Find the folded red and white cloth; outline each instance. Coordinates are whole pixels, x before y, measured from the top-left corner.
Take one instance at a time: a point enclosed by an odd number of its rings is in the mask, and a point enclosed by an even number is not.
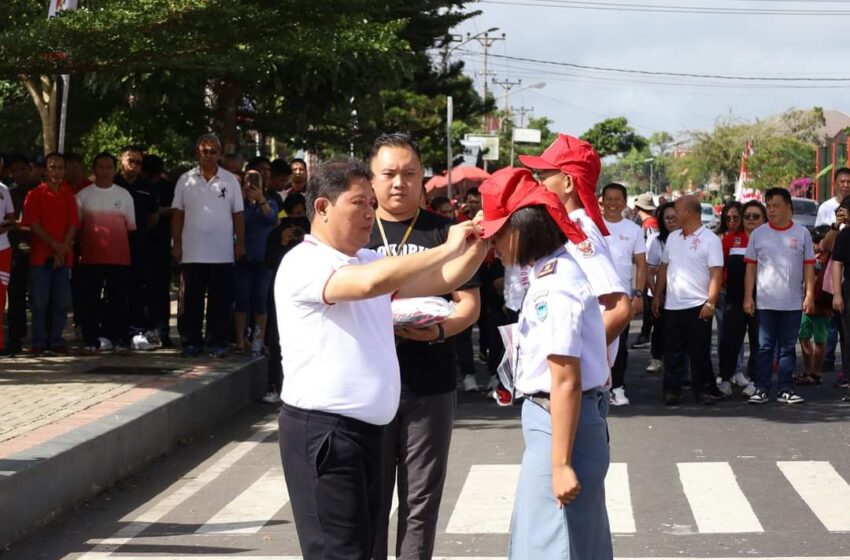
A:
[[[418,297],[414,298],[397,299],[392,301],[393,322],[395,327],[403,327],[422,328],[444,322],[454,311],[454,303],[440,297]]]

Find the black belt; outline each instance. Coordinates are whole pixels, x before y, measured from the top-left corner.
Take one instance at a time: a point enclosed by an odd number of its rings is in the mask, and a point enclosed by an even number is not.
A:
[[[543,408],[548,412],[550,411],[550,393],[546,392],[538,392],[531,395],[526,396],[527,399],[532,402]],[[583,397],[593,397],[600,393],[604,389],[601,387],[595,387],[581,392]]]

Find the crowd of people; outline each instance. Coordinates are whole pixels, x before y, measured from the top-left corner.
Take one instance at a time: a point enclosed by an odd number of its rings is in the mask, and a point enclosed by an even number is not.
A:
[[[306,162],[224,154],[217,136],[205,133],[196,143],[197,166],[170,180],[163,160],[136,147],[95,155],[88,170],[79,155],[51,153],[38,165],[17,154],[4,157],[2,172],[9,186],[0,185],[0,329],[8,298],[8,329],[0,334],[0,350],[21,354],[31,312],[31,356],[69,354],[64,328],[69,314],[80,331],[83,353],[146,351],[175,345],[170,328],[173,279],[179,278],[177,329],[183,356],[268,355],[269,382],[265,402],[281,403],[281,453],[304,557],[386,558],[393,488],[398,488],[397,558],[423,558],[432,554],[451,438],[459,373],[465,391],[479,391],[471,330],[478,323],[480,357],[490,374],[487,390],[501,406],[525,398],[521,415],[526,446],[512,530],[511,557],[611,558],[612,553],[604,506],[608,406],[630,405],[626,390],[631,320],[643,316],[642,329],[630,348],[650,346],[648,372],[663,374],[659,389],[664,405],[678,405],[689,386],[696,402],[714,404],[732,395],[736,385],[751,404],[769,403],[775,376],[775,400],[793,405],[804,401],[794,387],[821,383],[821,371],[835,367],[836,346],[848,355],[850,246],[850,168],[835,171],[836,195],[822,204],[813,232],[794,222],[790,193],[781,187],[767,190],[762,201],[725,204],[716,233],[703,226],[699,196],[684,195],[669,203],[644,192],[629,209],[627,187],[613,182],[596,191],[602,161],[590,144],[562,133],[540,156],[520,156],[524,169],[505,168],[457,200],[425,193],[419,148],[407,134],[386,134],[376,139],[368,161],[332,160],[309,172]],[[392,325],[391,299],[437,296],[451,303],[451,315],[423,326]],[[712,334],[716,334],[720,369],[712,367]],[[796,372],[798,340],[803,358],[801,371]],[[847,376],[839,374],[835,386],[847,387]]]

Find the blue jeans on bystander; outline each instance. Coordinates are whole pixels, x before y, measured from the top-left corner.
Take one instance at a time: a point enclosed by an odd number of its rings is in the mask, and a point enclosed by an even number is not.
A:
[[[793,375],[796,359],[796,352],[795,347],[801,322],[802,310],[758,310],[759,346],[758,354],[756,388],[767,392],[771,385],[773,361],[778,349],[777,384],[779,391],[793,390]]]
[[[66,322],[71,303],[70,278],[70,269],[66,266],[41,265],[30,267],[30,292],[32,311],[32,347],[37,348],[55,348],[63,345],[62,335]]]

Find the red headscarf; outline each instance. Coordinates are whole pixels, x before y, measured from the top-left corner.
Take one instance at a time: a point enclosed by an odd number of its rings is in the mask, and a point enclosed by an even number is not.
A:
[[[519,155],[520,161],[529,168],[543,170],[558,170],[572,177],[576,187],[577,193],[588,216],[597,226],[603,235],[610,235],[603,220],[596,195],[596,187],[601,168],[600,156],[588,142],[563,134],[559,134],[557,139],[539,156]]]
[[[498,171],[482,183],[479,190],[482,197],[484,220],[481,224],[484,238],[491,237],[501,228],[514,212],[524,207],[543,206],[570,242],[577,244],[588,238],[577,224],[571,220],[557,195],[548,191],[534,178],[529,170],[509,167]]]

